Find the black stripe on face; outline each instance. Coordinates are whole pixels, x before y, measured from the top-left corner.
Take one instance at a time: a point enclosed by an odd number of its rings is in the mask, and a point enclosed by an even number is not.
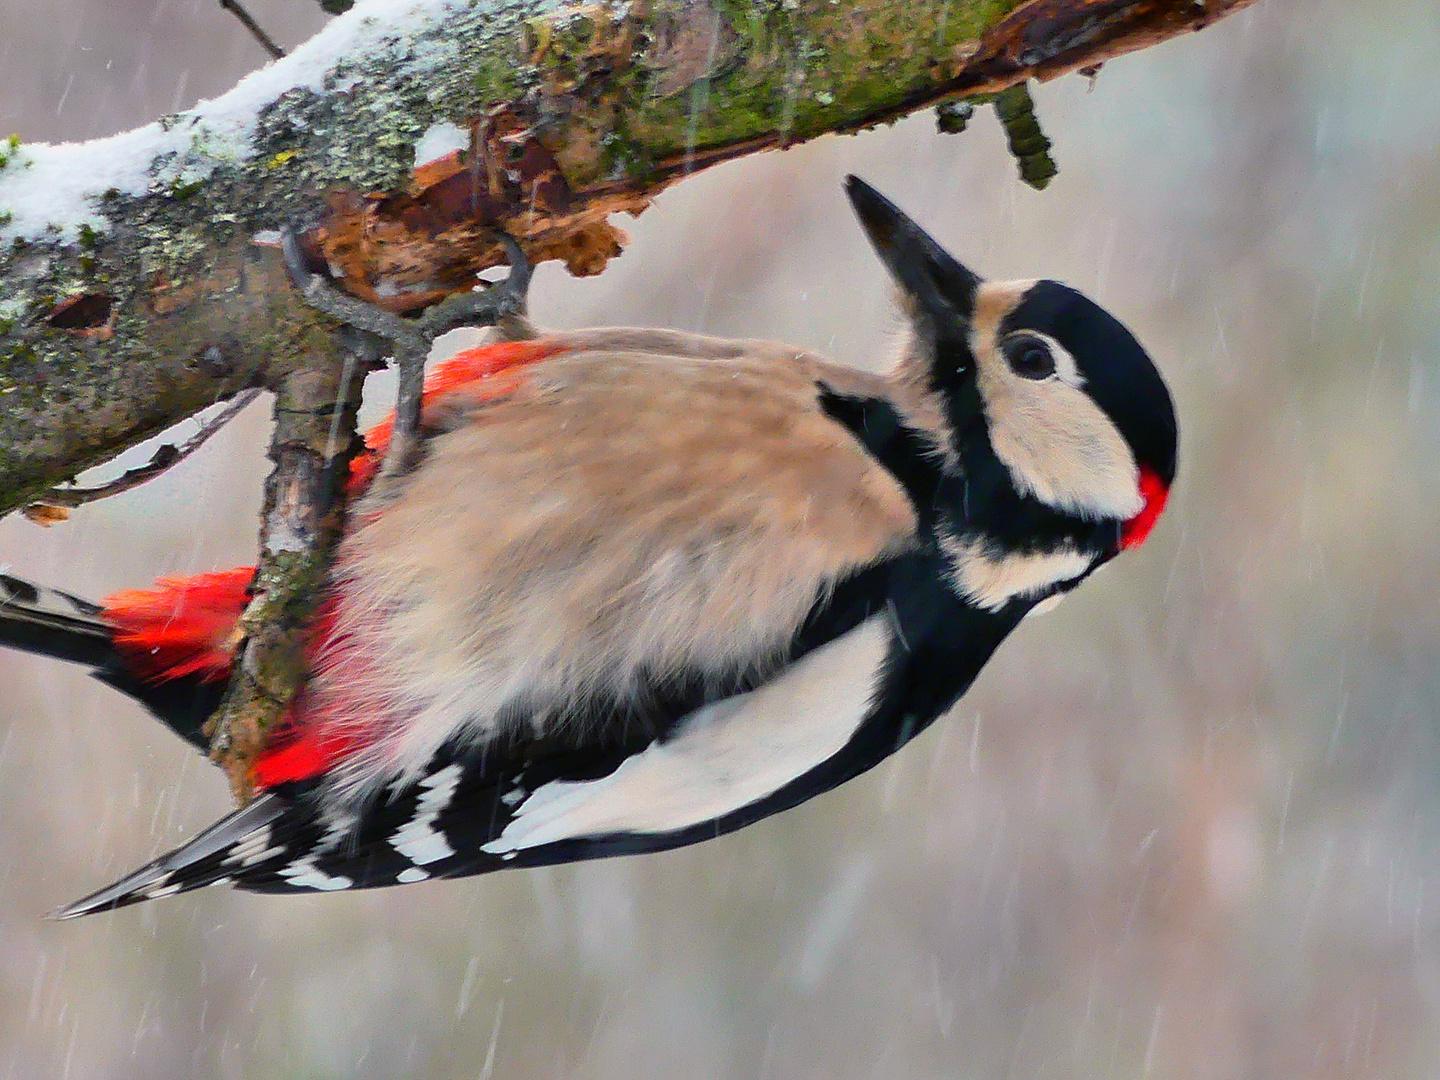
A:
[[[972,372],[936,386],[944,398],[951,429],[952,448],[960,462],[960,468],[942,474],[935,494],[948,532],[959,537],[978,537],[996,552],[1042,552],[1065,546],[1109,556],[1119,549],[1121,521],[1091,520],[1060,511],[1016,487],[1014,477],[994,451],[977,382]],[[963,362],[975,363],[967,345],[940,346],[938,369],[947,372]]]
[[[938,497],[944,512],[944,524],[955,537],[978,537],[997,554],[1008,552],[1035,553],[1051,551],[1064,546],[1109,557],[1119,550],[1121,521],[1110,519],[1091,520],[1059,511],[1016,487],[1010,471],[995,454],[983,425],[964,434],[958,447],[963,473],[944,476]]]
[[[1119,550],[1119,521],[1092,521],[1057,511],[1032,496],[1018,491],[1010,474],[991,447],[974,379],[961,379],[944,391],[955,428],[952,438],[962,466],[960,472],[943,469],[937,449],[927,435],[905,424],[895,407],[883,398],[842,395],[821,382],[819,403],[827,414],[851,431],[864,448],[899,482],[917,511],[920,544],[933,547],[937,524],[958,537],[976,536],[997,552],[1042,552],[1065,546],[1108,556]]]
[[[927,436],[906,424],[893,405],[882,398],[840,394],[821,381],[818,385],[820,406],[825,413],[850,431],[872,457],[895,478],[904,490],[916,512],[922,534],[930,533],[937,510],[937,495],[943,472],[938,450]]]

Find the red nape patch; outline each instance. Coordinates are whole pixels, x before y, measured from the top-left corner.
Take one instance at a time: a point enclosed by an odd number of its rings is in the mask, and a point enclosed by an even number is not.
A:
[[[1145,502],[1140,512],[1123,524],[1121,532],[1121,549],[1126,550],[1139,546],[1147,538],[1164,509],[1168,496],[1168,490],[1157,474],[1148,468],[1140,466],[1139,488]]]
[[[114,628],[114,642],[134,674],[157,682],[194,674],[206,681],[221,680],[229,675],[239,619],[247,604],[255,569],[246,567],[188,577],[161,577],[148,589],[122,591],[106,598],[102,603],[104,620]]]
[[[449,360],[436,366],[426,378],[422,400],[422,410],[444,395],[461,388],[466,388],[481,400],[491,400],[513,392],[520,382],[512,370],[557,355],[565,350],[565,343],[560,338],[542,338],[522,341],[497,343],[461,351]],[[346,492],[352,497],[363,492],[374,478],[390,440],[393,428],[393,413],[366,432],[364,439],[366,449],[352,461]],[[507,377],[499,380],[492,377],[508,370]]]

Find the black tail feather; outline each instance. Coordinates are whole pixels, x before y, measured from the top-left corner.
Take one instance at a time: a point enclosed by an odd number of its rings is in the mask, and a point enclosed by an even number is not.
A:
[[[104,621],[101,606],[60,591],[36,585],[10,575],[0,574],[0,645],[89,667],[96,678],[139,702],[183,739],[204,752],[209,743],[201,728],[218,705],[225,689],[223,682],[205,682],[193,676],[161,682],[150,682],[131,675],[114,645],[110,626]]]
[[[101,617],[101,607],[63,592],[34,585],[9,575],[0,574],[0,644],[37,654],[95,667],[103,666],[115,657],[110,630]]]
[[[100,890],[50,913],[49,918],[59,920],[70,919],[104,910],[114,910],[160,896],[178,893],[230,880],[232,873],[241,869],[248,857],[270,858],[271,840],[276,824],[281,824],[292,806],[283,799],[268,793],[221,819],[188,842]],[[284,850],[283,843],[274,849],[278,853]]]

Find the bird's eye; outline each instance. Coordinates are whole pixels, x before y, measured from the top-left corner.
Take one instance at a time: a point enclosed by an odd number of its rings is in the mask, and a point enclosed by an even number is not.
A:
[[[1055,372],[1055,360],[1048,346],[1037,338],[1025,336],[1011,339],[1004,344],[1003,351],[1012,370],[1021,377],[1034,380],[1040,380],[1048,377]]]

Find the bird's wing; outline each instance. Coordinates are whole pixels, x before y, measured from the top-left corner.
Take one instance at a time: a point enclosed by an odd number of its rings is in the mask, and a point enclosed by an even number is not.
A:
[[[343,733],[346,747],[362,746],[339,763],[338,780],[360,794],[402,777],[417,778],[440,747],[461,737],[483,745],[524,731],[545,734],[599,720],[664,686],[714,684],[732,688],[791,659],[793,640],[825,593],[859,570],[906,549],[914,541],[917,515],[900,481],[820,405],[824,386],[883,396],[894,392],[886,382],[785,347],[655,331],[592,331],[565,336],[556,356],[528,367],[512,391],[498,400],[458,390],[429,413],[425,458],[411,475],[378,484],[358,506],[336,566],[334,630],[315,653],[305,723]]]
[[[323,783],[281,785],[179,848],[102,890],[55,913],[64,919],[221,882],[259,892],[308,892],[366,888],[671,848],[718,836],[800,803],[877,764],[934,719],[966,688],[1021,613],[1002,616],[904,584],[934,570],[920,564],[927,556],[906,555],[879,565],[839,588],[816,616],[844,629],[751,689],[709,700],[678,695],[651,708],[680,715],[662,735],[611,726],[589,738],[517,737],[498,745],[455,744],[441,748],[416,778],[393,784],[374,798],[350,805],[327,799]],[[863,596],[874,596],[872,574],[888,578],[897,596],[871,615]]]
[[[896,642],[888,612],[867,617],[841,597],[842,612],[829,603],[819,619],[832,618],[846,629],[750,689],[723,696],[706,686],[653,686],[645,705],[606,703],[627,714],[587,733],[512,737],[501,744],[456,743],[441,748],[414,779],[396,783],[371,798],[348,804],[329,799],[323,782],[281,784],[181,846],[104,888],[55,912],[52,917],[67,919],[221,883],[259,892],[308,892],[373,887],[476,874],[511,866],[537,865],[668,848],[719,835],[810,797],[868,766],[896,746],[851,763],[840,773],[799,789],[796,782],[834,763],[873,714],[885,663]]]

